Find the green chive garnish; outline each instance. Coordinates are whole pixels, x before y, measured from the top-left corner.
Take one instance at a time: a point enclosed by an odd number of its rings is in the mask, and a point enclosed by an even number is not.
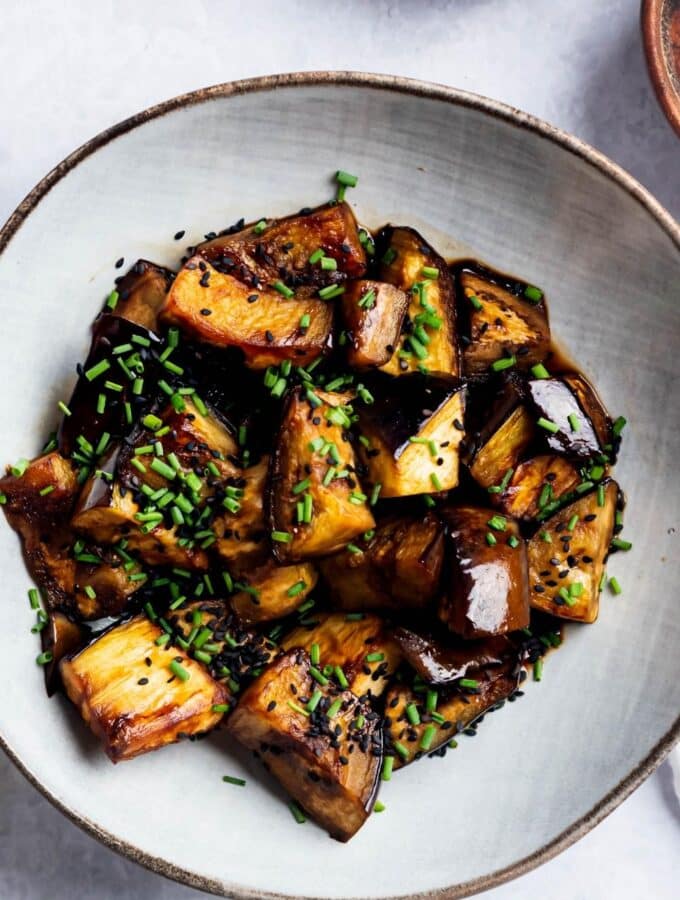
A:
[[[425,729],[422,735],[419,745],[420,749],[427,751],[431,746],[437,731],[436,726],[430,724]]]
[[[524,291],[524,296],[532,302],[536,303],[540,302],[543,297],[543,293],[540,289],[536,287],[531,285],[527,285]]]
[[[537,425],[547,431],[554,434],[559,432],[559,426],[550,420],[543,417],[539,417],[537,421]]]
[[[508,369],[512,367],[516,364],[516,358],[513,354],[512,356],[499,359],[495,361],[491,364],[491,369],[495,372],[499,372]]]
[[[325,300],[334,298],[341,295],[345,292],[345,287],[341,285],[328,285],[318,291],[318,295],[320,298]]]
[[[622,589],[616,577],[609,577],[609,586],[611,590],[614,595],[618,595],[622,593]]]
[[[612,427],[612,431],[615,437],[619,437],[627,422],[626,418],[622,416],[619,416],[614,423]]]
[[[51,651],[46,651],[39,654],[36,658],[36,663],[40,666],[44,666],[53,661],[53,655]]]
[[[533,668],[533,677],[534,681],[541,681],[543,672],[543,660],[540,656],[534,663]]]
[[[382,770],[381,775],[381,780],[386,781],[390,781],[391,779],[394,763],[394,756],[385,756],[383,762]]]
[[[531,367],[531,372],[534,377],[538,379],[546,379],[550,378],[550,374],[546,368],[543,363],[539,363]]]
[[[303,824],[307,821],[306,817],[300,808],[296,803],[292,802],[289,805],[289,809],[295,820],[299,824]]]
[[[580,421],[578,417],[575,413],[568,414],[568,420],[570,425],[573,432],[580,432]]]
[[[633,547],[632,542],[622,539],[618,537],[614,537],[611,542],[611,546],[618,550],[627,551]]]
[[[170,671],[178,678],[182,681],[185,682],[190,679],[190,672],[185,668],[176,660],[172,660],[169,665]]]

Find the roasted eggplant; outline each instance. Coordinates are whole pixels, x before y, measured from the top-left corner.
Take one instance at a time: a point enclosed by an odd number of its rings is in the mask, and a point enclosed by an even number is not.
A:
[[[529,626],[529,606],[526,546],[515,521],[483,508],[467,506],[445,508],[440,512],[447,528],[447,548],[449,569],[446,574],[443,594],[439,607],[439,617],[453,633],[467,639],[479,638],[514,631]]]
[[[492,502],[506,514],[522,520],[534,520],[547,504],[558,500],[575,489],[581,482],[580,472],[565,458],[554,455],[539,455],[520,463],[513,470],[509,481],[504,486],[502,478],[498,489],[489,495]]]
[[[438,634],[431,632],[420,633],[406,627],[400,626],[393,629],[392,634],[406,661],[421,679],[428,684],[438,686],[451,684],[466,676],[483,668],[506,665],[512,660],[518,661],[517,644],[506,635],[497,635],[474,641],[464,640],[448,634]]]
[[[269,555],[270,549],[264,514],[264,497],[269,470],[269,457],[263,457],[256,465],[242,470],[238,483],[240,496],[224,508],[224,512],[218,511],[212,521],[212,527],[217,537],[214,549],[233,575],[239,576],[253,567],[263,563]]]
[[[405,315],[409,305],[409,297],[405,292],[390,284],[368,280],[357,280],[348,285],[341,299],[341,310],[347,350],[347,361],[350,366],[360,369],[380,367],[388,363],[392,357],[398,344]]]
[[[455,379],[430,378],[416,372],[391,383],[383,379],[370,383],[374,402],[359,408],[359,422],[362,438],[360,453],[368,472],[368,477],[380,497],[386,498],[442,492],[456,487],[459,479],[459,447],[464,433],[465,387]]]
[[[309,626],[299,625],[285,636],[281,643],[284,651],[301,648],[309,652],[318,654],[317,666],[342,687],[347,687],[358,697],[371,696],[376,698],[383,693],[391,676],[400,662],[401,654],[397,643],[390,634],[383,621],[376,615],[366,614],[360,619],[350,619],[343,613],[324,613],[315,615],[315,623]]]
[[[166,295],[175,276],[173,272],[166,268],[140,258],[116,284],[116,292],[115,303],[111,303],[115,315],[153,332],[158,332],[158,315],[164,303]]]
[[[187,737],[211,730],[222,718],[221,706],[229,700],[227,689],[211,677],[205,667],[171,645],[159,646],[157,641],[165,632],[143,616],[138,616],[108,630],[72,658],[63,658],[60,668],[65,690],[94,734],[102,741],[106,752],[113,762],[129,759]]]
[[[561,618],[590,623],[597,620],[602,577],[613,534],[619,493],[618,485],[613,480],[607,480],[594,490],[564,507],[543,523],[528,545],[529,578],[531,606]]]
[[[393,376],[424,370],[436,375],[458,376],[460,371],[453,281],[445,262],[413,228],[388,226],[380,233],[377,243],[381,256],[378,278],[410,294],[409,306],[395,353],[382,369]]]
[[[395,611],[426,608],[434,598],[438,590],[444,555],[444,532],[441,523],[435,516],[429,514],[422,517],[397,517],[380,523],[371,537],[359,539],[358,544],[319,561],[319,567],[334,604],[347,611],[358,611],[374,609]]]
[[[364,823],[371,811],[377,791],[382,757],[382,737],[379,717],[369,706],[349,691],[337,691],[330,685],[320,686],[312,677],[309,655],[300,648],[288,652],[274,662],[247,688],[228,721],[227,730],[242,744],[260,754],[267,768],[279,780],[286,791],[333,837],[341,841],[348,841]]]
[[[536,288],[513,280],[473,262],[467,261],[454,266],[456,290],[459,307],[459,320],[462,326],[461,338],[463,367],[466,375],[479,375],[500,367],[507,359],[512,366],[526,369],[545,359],[550,350],[550,332],[546,307],[542,292]]]
[[[361,534],[374,528],[375,523],[356,473],[354,452],[348,437],[351,410],[346,394],[308,390],[305,394],[299,389],[292,392],[287,402],[272,464],[268,514],[275,555],[280,562],[291,562],[333,553]]]
[[[301,562],[282,566],[271,558],[261,565],[250,569],[235,582],[235,591],[231,598],[231,606],[244,624],[254,624],[284,617],[298,609],[316,585],[319,576],[315,567],[311,562]]]
[[[597,433],[586,409],[582,408],[577,395],[565,380],[558,378],[531,379],[527,384],[529,397],[532,403],[548,447],[554,452],[563,454],[570,458],[583,461],[598,458],[603,454],[604,446],[600,444]],[[594,407],[598,415],[601,408]]]

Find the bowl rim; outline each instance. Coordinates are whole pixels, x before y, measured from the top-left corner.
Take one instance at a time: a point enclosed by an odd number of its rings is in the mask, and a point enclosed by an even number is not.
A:
[[[666,42],[664,35],[664,17],[667,7],[667,0],[642,0],[640,15],[643,44],[649,76],[659,103],[668,121],[680,137],[680,93],[674,83],[669,67]]]
[[[349,71],[307,71],[262,76],[222,83],[185,93],[149,107],[101,132],[68,155],[43,177],[19,204],[0,230],[0,256],[31,213],[52,188],[82,161],[115,139],[152,120],[174,111],[209,101],[286,88],[319,86],[360,87],[419,96],[473,109],[530,132],[561,147],[584,161],[618,184],[653,217],[680,252],[680,223],[633,177],[602,153],[578,138],[540,119],[511,106],[481,95],[436,83],[399,76]],[[410,900],[457,900],[495,887],[522,875],[554,857],[577,841],[606,817],[660,765],[680,738],[680,716],[646,756],[607,794],[586,813],[553,839],[527,856],[507,866],[466,882],[409,895]],[[215,880],[148,853],[107,831],[52,793],[29,768],[0,732],[0,747],[24,776],[51,804],[76,825],[109,848],[160,875],[217,896],[233,897],[237,900],[291,900],[294,895],[259,890]],[[383,900],[406,900],[404,894]]]

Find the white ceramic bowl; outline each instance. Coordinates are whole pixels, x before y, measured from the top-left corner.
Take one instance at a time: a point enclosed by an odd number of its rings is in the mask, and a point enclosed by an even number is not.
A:
[[[630,497],[625,530],[635,549],[610,561],[625,590],[620,597],[605,596],[597,625],[568,629],[566,646],[547,660],[543,683],[529,684],[524,699],[496,714],[444,760],[423,761],[399,773],[381,792],[388,811],[373,818],[347,846],[335,843],[311,823],[299,828],[260,768],[217,735],[112,767],[66,702],[45,697],[26,597],[29,582],[14,534],[3,524],[0,535],[5,613],[0,638],[3,680],[0,696],[0,741],[25,774],[67,815],[110,846],[171,877],[228,896],[296,895],[321,897],[462,896],[518,874],[562,849],[607,814],[660,762],[678,736],[680,699],[680,618],[677,605],[680,424],[678,360],[680,352],[680,228],[638,184],[592,149],[515,110],[451,89],[386,77],[321,73],[267,78],[213,88],[168,102],[115,127],[76,152],[37,186],[0,233],[0,302],[3,342],[0,371],[3,418],[0,459],[36,453],[74,379],[74,361],[84,358],[89,324],[112,283],[114,260],[141,256],[176,265],[180,250],[172,235],[183,228],[188,242],[238,219],[280,214],[329,198],[332,172],[340,166],[361,176],[358,189],[349,193],[362,221],[374,227],[388,220],[418,226],[446,255],[466,250],[547,289],[554,331],[590,373],[613,412],[629,418],[618,474]],[[223,773],[246,775],[244,790],[221,783]]]

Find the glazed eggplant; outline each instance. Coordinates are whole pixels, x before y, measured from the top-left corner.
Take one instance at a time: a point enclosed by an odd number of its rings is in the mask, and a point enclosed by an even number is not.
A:
[[[459,447],[464,433],[465,387],[455,379],[427,377],[415,372],[396,381],[383,378],[370,382],[374,402],[359,409],[359,424],[362,435],[361,457],[366,466],[369,479],[381,498],[387,498],[440,492],[455,488],[459,479]]]
[[[356,474],[354,451],[348,437],[351,411],[347,395],[310,389],[304,394],[298,389],[292,391],[287,401],[271,467],[271,477],[268,516],[272,534],[274,554],[281,563],[291,562],[333,553],[361,534],[374,528],[375,522]]]
[[[116,284],[117,298],[113,310],[114,314],[124,319],[152,332],[158,332],[158,315],[164,303],[166,295],[175,276],[173,272],[166,268],[140,258]]]
[[[459,305],[459,319],[464,325],[462,333],[462,358],[465,375],[481,375],[501,365],[504,360],[511,360],[514,367],[526,369],[546,358],[550,350],[550,332],[546,307],[542,292],[536,288],[513,280],[469,260],[454,266],[456,291]]]
[[[318,574],[314,565],[308,562],[301,562],[282,566],[272,559],[268,559],[262,564],[241,575],[234,585],[235,591],[230,600],[231,606],[244,624],[254,624],[284,617],[296,611],[315,587],[318,579]]]
[[[299,625],[285,636],[281,643],[283,651],[301,648],[311,653],[318,653],[318,669],[328,672],[328,676],[359,697],[379,697],[387,687],[388,681],[396,669],[401,659],[401,653],[397,643],[391,636],[382,619],[372,614],[365,614],[360,620],[350,619],[343,613],[323,613],[315,615],[315,625]]]
[[[177,741],[182,737],[207,732],[217,725],[223,714],[221,707],[229,701],[228,689],[212,678],[205,667],[174,647],[156,643],[165,632],[144,616],[137,616],[108,630],[72,658],[63,658],[60,668],[65,690],[94,734],[102,741],[105,751],[113,762],[129,759]]]
[[[159,370],[158,354],[163,344],[157,335],[145,328],[117,315],[107,313],[100,316],[94,324],[91,348],[67,406],[69,413],[62,418],[58,438],[60,451],[68,456],[80,449],[83,440],[95,449],[104,433],[115,440],[130,431],[125,405],[130,403],[130,408],[138,408],[140,399],[134,392],[134,377],[143,378],[146,384],[152,383]],[[130,350],[117,354],[114,349],[128,346]],[[102,407],[100,397],[105,399]],[[127,373],[133,373],[132,380]]]
[[[283,296],[279,290],[268,286],[254,288],[230,274],[223,274],[198,257],[192,257],[175,278],[160,316],[164,324],[175,325],[190,339],[220,348],[235,347],[242,351],[246,365],[256,370],[278,365],[286,359],[303,367],[324,352],[328,345],[333,322],[333,305],[311,294],[305,297]]]
[[[463,640],[449,634],[438,634],[431,632],[419,633],[409,628],[400,626],[393,629],[392,634],[406,661],[421,679],[428,684],[437,686],[450,685],[462,678],[483,668],[506,665],[513,660],[518,661],[517,644],[506,635],[496,635],[477,641]]]
[[[558,500],[575,489],[581,482],[580,472],[565,458],[553,455],[539,455],[521,463],[512,471],[512,476],[505,486],[501,484],[498,491],[490,494],[491,501],[506,514],[522,520],[534,520],[547,504]]]
[[[570,372],[562,375],[562,379],[576,398],[579,405],[590,422],[600,445],[609,457],[610,462],[614,462],[620,443],[620,438],[614,434],[612,419],[603,404],[598,394],[588,380],[580,373]]]
[[[360,369],[384,366],[392,357],[398,344],[405,315],[409,305],[409,297],[405,292],[390,284],[368,280],[356,280],[347,286],[340,303],[347,344],[347,361],[350,366]]]
[[[570,458],[582,461],[600,457],[604,450],[587,410],[581,407],[577,395],[565,380],[558,378],[531,379],[527,384],[529,398],[532,402],[547,445],[554,452],[563,454]],[[598,415],[599,411],[598,407],[593,407]]]
[[[49,654],[49,660],[44,667],[45,683],[48,696],[52,696],[61,686],[61,678],[59,670],[59,663],[65,657],[76,653],[88,640],[88,631],[80,624],[75,622],[62,612],[57,610],[48,613],[47,623],[40,633],[43,654]]]
[[[358,226],[351,208],[345,202],[328,204],[279,219],[263,220],[246,228],[230,229],[195,248],[196,254],[219,271],[232,276],[251,288],[259,289],[263,284],[272,285],[281,280],[303,296],[329,285],[344,283],[346,279],[362,278],[366,270],[366,253],[360,240]],[[322,259],[332,259],[334,264],[322,265]]]
[[[221,560],[226,563],[231,573],[239,576],[253,567],[263,563],[269,555],[270,551],[263,507],[264,497],[269,470],[269,457],[265,456],[254,466],[242,470],[237,490],[241,493],[238,499],[230,498],[236,502],[228,503],[223,512],[219,510],[212,521],[212,528],[217,537],[214,548]]]
[[[561,618],[588,623],[594,622],[598,617],[601,583],[614,529],[619,490],[618,484],[608,479],[594,490],[561,509],[543,523],[540,529],[528,543],[529,578],[531,606]]]
[[[227,723],[227,730],[244,746],[259,753],[268,769],[297,803],[337,840],[348,841],[365,822],[372,809],[377,791],[382,757],[382,736],[379,717],[369,706],[349,691],[336,691],[332,684],[318,685],[312,676],[309,655],[300,648],[288,652],[272,663],[245,691]]]
[[[460,373],[453,280],[445,262],[413,228],[388,226],[380,233],[377,243],[382,255],[378,273],[379,280],[393,285],[410,294],[409,306],[395,354],[382,368],[390,375],[397,376],[421,370],[424,366],[431,374],[456,376]]]
[[[439,585],[444,555],[444,531],[441,523],[434,515],[428,514],[422,517],[398,517],[379,523],[372,537],[359,540],[357,545],[319,561],[320,570],[335,606],[348,611],[424,609],[435,597]]]
[[[447,507],[440,512],[447,529],[447,545],[449,570],[446,574],[444,592],[439,605],[439,617],[453,633],[467,639],[479,638],[519,630],[529,625],[529,606],[526,546],[515,521],[490,510],[471,506]]]

